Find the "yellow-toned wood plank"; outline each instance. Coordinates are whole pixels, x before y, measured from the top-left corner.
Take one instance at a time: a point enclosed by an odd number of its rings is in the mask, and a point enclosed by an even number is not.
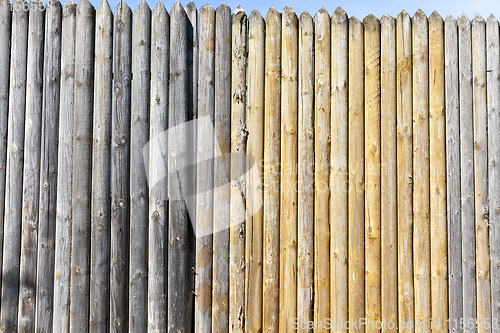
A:
[[[413,217],[414,284],[415,320],[415,332],[421,333],[430,331],[431,308],[430,287],[430,254],[430,196],[429,179],[430,175],[429,152],[429,92],[428,39],[428,25],[427,18],[422,10],[418,10],[412,20],[413,92]]]
[[[330,124],[330,20],[328,12],[323,8],[314,16],[315,26],[315,150],[315,266],[314,322],[321,322],[330,317],[330,282],[329,257],[330,253],[329,196]],[[317,332],[327,332],[323,324],[314,331]]]
[[[256,165],[252,167],[247,164],[247,205],[246,238],[245,309],[245,326],[247,332],[257,332],[262,330],[262,271],[263,249],[263,212],[261,208],[263,203],[262,186],[264,151],[264,97],[265,25],[264,20],[258,11],[254,10],[249,17],[248,51],[247,108],[247,126],[248,132],[247,153]]]
[[[474,184],[475,200],[476,274],[477,312],[477,332],[491,332],[491,325],[485,325],[485,318],[491,318],[490,281],[490,263],[488,221],[488,124],[486,78],[486,22],[477,14],[472,21],[472,60],[474,133]]]
[[[430,169],[430,223],[431,245],[431,288],[432,332],[440,332],[444,333],[448,331],[448,296],[447,273],[447,216],[446,165],[445,91],[444,25],[443,20],[437,12],[433,12],[428,19],[429,25],[429,141]]]
[[[330,183],[331,189],[331,196],[336,199],[330,201],[330,272],[331,284],[330,288],[331,306],[331,318],[339,322],[345,322],[349,321],[348,312],[348,187],[348,62],[348,34],[349,22],[346,12],[340,7],[333,12],[331,20],[331,165]],[[339,329],[335,326],[336,332],[348,332],[345,327]]]
[[[281,187],[280,198],[281,202],[280,213],[280,301],[279,332],[292,332],[293,321],[297,316],[297,199],[297,167],[298,145],[297,139],[298,115],[298,19],[292,8],[288,5],[282,12],[282,68],[281,83],[282,87],[281,102],[282,107],[281,126]]]
[[[365,317],[368,323],[365,328],[366,332],[377,332],[381,330],[374,324],[381,319],[381,145],[381,118],[381,89],[380,82],[381,39],[380,22],[375,16],[369,15],[364,20],[364,35],[365,97],[365,196]]]
[[[349,179],[348,212],[349,228],[348,232],[349,238],[349,259],[348,263],[349,277],[349,320],[351,324],[350,332],[364,332],[365,327],[360,324],[361,319],[365,317],[365,286],[364,282],[365,272],[365,199],[364,183],[365,179],[364,160],[365,147],[364,142],[365,137],[364,124],[365,102],[364,97],[364,28],[362,22],[352,16],[349,20],[349,128],[348,135],[349,149],[348,153],[349,163]]]
[[[414,328],[402,323],[414,322],[414,299],[413,276],[413,240],[412,179],[413,175],[412,160],[412,55],[411,19],[408,14],[404,11],[398,15],[396,28],[397,44],[397,167],[398,181],[397,186],[398,232],[398,326],[401,333],[414,333]]]
[[[264,139],[264,220],[263,291],[263,332],[278,332],[279,320],[279,261],[280,239],[279,219],[280,215],[280,148],[281,126],[281,82],[280,78],[281,68],[281,14],[272,6],[266,16],[266,33],[265,48],[266,52],[265,67],[265,116]]]
[[[312,321],[314,305],[313,293],[314,279],[314,123],[314,37],[313,20],[307,11],[301,14],[299,22],[299,92],[298,123],[298,227],[297,301],[297,317],[298,323]],[[311,331],[299,325],[297,331],[302,333]]]
[[[397,139],[396,120],[397,116],[396,89],[396,19],[385,14],[380,20],[381,28],[381,129],[381,174],[381,264],[382,268],[381,277],[381,297],[382,319],[395,323],[398,319],[398,287],[397,222],[397,166],[396,162],[397,156],[396,149]],[[386,332],[395,333],[397,329],[389,325],[383,330]]]

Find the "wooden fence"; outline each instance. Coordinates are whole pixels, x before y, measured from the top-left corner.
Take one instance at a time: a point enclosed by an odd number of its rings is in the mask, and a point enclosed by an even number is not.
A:
[[[225,3],[217,7],[174,4],[169,13],[160,1],[152,11],[144,0],[133,13],[123,0],[113,12],[105,0],[96,11],[87,0],[65,4],[0,0],[0,131],[5,139],[0,142],[0,236],[0,330],[7,332],[309,332],[500,332],[500,27],[496,18],[441,17],[436,11],[428,17],[420,10],[412,17],[404,11],[396,18],[367,16],[362,22],[337,8],[331,15],[323,8],[313,17],[305,11],[299,18],[289,6],[280,13],[272,6],[264,19],[256,9],[248,16],[240,6],[233,13]],[[166,133],[159,149],[147,148]]]

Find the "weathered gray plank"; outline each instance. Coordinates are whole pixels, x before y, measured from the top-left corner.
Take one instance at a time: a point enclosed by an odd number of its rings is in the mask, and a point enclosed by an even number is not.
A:
[[[58,159],[58,133],[60,102],[61,48],[62,8],[60,2],[52,0],[48,2],[46,9],[45,28],[44,64],[42,118],[42,125],[40,167],[40,189],[37,264],[35,331],[40,332],[52,332],[53,328],[54,265],[54,254],[56,222],[57,179]]]
[[[449,307],[450,330],[455,333],[459,328],[458,324],[463,315],[462,260],[461,211],[461,205],[460,200],[461,196],[460,151],[460,125],[459,110],[460,106],[459,95],[458,38],[457,21],[449,14],[445,20],[445,80],[446,126],[446,155],[447,177],[447,213],[448,235],[448,263]]]
[[[247,210],[245,231],[246,235],[246,244],[245,303],[244,307],[245,315],[245,329],[248,333],[261,331],[262,325],[262,307],[263,297],[262,290],[263,286],[262,281],[263,225],[263,212],[261,208],[263,203],[262,181],[263,169],[262,161],[264,154],[264,102],[265,52],[264,48],[265,38],[265,23],[260,13],[256,9],[248,16],[248,48],[247,89],[247,128],[248,132],[247,145]]]
[[[17,315],[19,280],[19,258],[21,243],[22,203],[23,186],[22,181],[23,173],[24,131],[26,92],[27,70],[28,26],[28,4],[22,0],[18,0],[13,3],[12,22],[12,33],[10,73],[10,82],[8,123],[6,177],[5,188],[4,246],[3,257],[0,324],[6,331],[14,331],[17,327]]]
[[[0,53],[0,134],[5,139],[0,141],[0,267],[2,267],[3,253],[4,216],[6,179],[6,175],[7,137],[8,112],[9,106],[9,88],[10,66],[11,40],[12,9],[10,1],[6,0],[0,0],[0,50],[3,50]],[[0,274],[0,285],[1,287],[2,274]]]
[[[486,25],[484,20],[477,14],[472,21],[472,46],[473,112],[474,146],[475,225],[476,248],[474,248],[476,257],[476,284],[477,302],[476,315],[478,319],[478,330],[481,332],[491,332],[491,327],[486,326],[484,319],[491,318],[490,285],[490,260],[488,240],[488,141],[487,127],[488,125],[487,104],[486,77],[487,64],[486,63]]]
[[[469,19],[463,14],[457,19],[458,33],[459,65],[460,113],[460,131],[461,185],[462,233],[462,265],[463,287],[463,317],[466,323],[471,319],[476,320],[476,290],[475,267],[475,233],[474,204],[475,200],[474,191],[474,151],[472,92],[472,67],[471,44],[471,25]],[[474,332],[475,329],[469,331],[467,326],[463,328],[468,332]]]
[[[113,128],[111,174],[112,179],[111,190],[111,256],[110,279],[110,332],[128,332],[128,292],[129,272],[128,268],[129,248],[129,217],[130,201],[129,197],[130,183],[130,139],[131,105],[132,37],[132,11],[124,1],[120,1],[115,11],[115,23],[114,30],[115,34],[114,63],[114,84],[112,124]]]
[[[163,139],[167,137],[161,134],[168,129],[168,114],[169,92],[168,88],[170,33],[170,26],[169,15],[160,1],[153,12],[152,57],[151,69],[153,74],[151,82],[151,111],[150,136],[151,140],[161,138],[158,143],[162,146],[150,146],[149,161],[150,196],[149,201],[149,245],[148,290],[148,332],[166,332],[166,308],[167,256],[166,258],[168,217],[167,202],[166,176],[162,170],[166,170],[167,144]],[[162,181],[152,185],[151,180],[163,176]]]
[[[21,253],[20,264],[20,275],[18,321],[18,326],[27,332],[34,331],[36,295],[36,270],[38,227],[40,176],[41,128],[43,85],[43,76],[45,20],[45,7],[39,0],[30,2],[28,38],[28,49],[27,72],[25,128],[24,151],[23,188],[22,221]]]
[[[71,303],[70,332],[84,332],[88,331],[89,306],[90,248],[91,214],[90,206],[91,194],[91,174],[93,97],[94,93],[94,51],[95,29],[95,10],[88,0],[80,0],[77,5],[76,22],[75,70],[74,106],[73,125],[72,204],[72,235],[71,286],[70,299]]]
[[[229,326],[229,216],[229,203],[230,189],[229,185],[230,171],[230,145],[231,95],[231,12],[227,4],[220,4],[216,10],[215,71],[215,114],[214,155],[214,206],[213,210],[214,222],[213,229],[214,233],[213,240],[213,298],[212,327],[214,332],[229,332]]]
[[[142,0],[134,12],[133,42],[133,67],[134,77],[132,83],[132,112],[131,135],[131,163],[130,168],[131,186],[130,191],[131,199],[130,208],[130,255],[129,314],[129,332],[144,332],[147,328],[147,288],[148,282],[147,278],[148,266],[147,258],[148,242],[148,227],[149,223],[148,210],[148,187],[145,167],[143,161],[143,149],[149,139],[150,93],[150,66],[151,44],[151,11],[147,3]]]
[[[199,35],[199,44],[203,46],[199,51],[199,65],[198,118],[203,119],[197,123],[197,143],[198,157],[196,187],[196,260],[195,293],[195,332],[210,333],[212,329],[212,266],[213,236],[213,182],[214,176],[213,172],[214,142],[214,105],[215,56],[215,9],[210,5],[206,5],[200,8],[199,19],[200,26]]]
[[[94,111],[92,135],[92,187],[91,210],[91,254],[90,287],[90,315],[89,332],[104,332],[109,330],[110,282],[110,232],[111,174],[112,86],[113,46],[113,14],[107,0],[103,0],[96,11],[95,64],[95,70]]]
[[[72,219],[72,184],[73,146],[73,114],[75,71],[76,4],[70,0],[63,7],[61,53],[60,97],[59,132],[57,183],[55,246],[54,289],[54,305],[53,318],[57,318],[53,322],[53,332],[68,333],[70,324],[70,295]]]
[[[500,137],[494,133],[500,128],[500,50],[499,42],[500,40],[499,24],[496,18],[492,14],[487,18],[486,29],[487,71],[487,90],[488,126],[492,134],[488,136],[488,157],[489,225],[490,267],[491,289],[491,322],[500,322],[500,186],[500,170],[498,164],[500,160]],[[492,332],[500,332],[500,328],[492,329]]]
[[[245,315],[244,310],[245,288],[245,230],[246,208],[245,157],[247,137],[246,120],[246,69],[247,55],[246,50],[247,16],[239,5],[232,15],[232,43],[231,114],[231,139],[230,186],[230,258],[229,303],[229,319],[231,332],[244,332]]]
[[[171,10],[171,14],[170,67],[170,89],[169,136],[168,140],[169,154],[169,186],[169,190],[168,271],[168,314],[167,325],[171,331],[192,332],[192,322],[194,279],[194,251],[195,239],[185,199],[188,195],[192,178],[187,168],[192,154],[193,140],[192,133],[188,133],[188,126],[178,126],[185,124],[189,119],[189,108],[192,103],[190,92],[192,83],[189,73],[190,62],[189,57],[189,21],[186,13],[180,2],[176,1]]]

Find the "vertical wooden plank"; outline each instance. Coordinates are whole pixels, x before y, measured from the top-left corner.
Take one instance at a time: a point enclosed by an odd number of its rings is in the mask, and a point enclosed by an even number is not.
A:
[[[73,126],[75,78],[75,47],[76,25],[76,5],[70,0],[63,6],[62,17],[62,27],[60,81],[60,103],[58,143],[57,182],[55,246],[54,289],[54,299],[53,324],[53,331],[68,333],[70,328],[70,288],[72,237],[72,192],[73,138]]]
[[[91,189],[92,124],[93,110],[94,74],[95,9],[88,0],[78,1],[76,19],[75,73],[75,79],[73,129],[73,160],[72,171],[73,175],[72,190],[72,214],[73,218],[72,233],[71,291],[70,300],[71,304],[70,331],[88,331],[89,314],[90,242],[90,231],[91,213],[90,209]]]
[[[18,310],[18,327],[26,331],[34,330],[36,297],[36,269],[38,229],[39,198],[40,184],[40,169],[42,106],[43,94],[43,76],[45,25],[45,8],[41,1],[32,1],[30,5],[30,15],[28,33],[27,82],[26,91],[26,102],[24,152],[22,215],[19,289]]]
[[[73,175],[72,192],[72,210],[73,214],[72,247],[71,304],[70,331],[88,331],[89,295],[89,283],[90,273],[89,269],[90,251],[90,223],[91,213],[90,209],[91,191],[92,118],[93,114],[94,67],[95,10],[88,0],[80,1],[77,6],[76,23],[75,72],[74,111],[73,140],[73,160],[72,171]]]
[[[500,321],[500,231],[500,194],[498,185],[500,180],[500,172],[497,162],[500,158],[500,141],[498,135],[488,135],[488,169],[489,213],[489,233],[491,284],[491,323]],[[499,25],[497,20],[493,15],[489,15],[486,25],[487,73],[487,91],[488,127],[492,129],[496,129],[500,127],[500,66],[499,33]],[[500,328],[492,329],[493,332],[500,332]]]
[[[96,11],[95,81],[93,126],[92,175],[91,222],[91,251],[90,294],[90,332],[100,332],[109,330],[110,292],[110,258],[111,236],[110,232],[111,216],[110,208],[111,200],[111,168],[112,96],[113,36],[113,14],[107,0],[103,0]]]
[[[431,328],[433,332],[448,333],[448,298],[447,275],[447,220],[446,202],[447,198],[446,183],[446,156],[445,99],[445,59],[444,30],[443,19],[435,10],[428,19],[429,27],[429,138],[430,175],[429,181],[430,187],[430,231],[431,253],[431,316],[433,323]]]
[[[166,152],[158,148],[166,148],[167,142],[158,142],[162,147],[150,148],[149,155],[149,239],[148,262],[148,332],[167,332],[166,319],[167,258],[165,250],[167,246],[167,228],[168,220],[166,179],[160,177],[167,177],[164,173],[166,166]],[[170,17],[162,2],[159,2],[153,10],[152,26],[151,63],[151,72],[155,74],[151,78],[151,96],[150,139],[167,138],[163,134],[168,128],[168,112],[169,94],[168,77],[169,73]],[[162,179],[156,184],[151,183],[152,179]]]
[[[23,188],[22,182],[23,172],[23,164],[26,94],[27,72],[28,28],[28,4],[21,0],[13,2],[12,21],[12,40],[11,45],[10,80],[8,122],[7,151],[5,192],[4,231],[2,281],[0,324],[7,331],[17,330],[17,314],[19,283],[19,257],[21,245],[22,202]]]
[[[196,187],[196,267],[195,288],[195,332],[206,333],[212,332],[212,264],[213,240],[213,203],[214,175],[213,171],[214,143],[213,138],[215,97],[214,93],[215,65],[215,9],[210,5],[206,5],[200,8],[199,19],[200,28],[199,33],[199,65],[198,118],[206,117],[208,121],[199,122],[197,129],[197,145],[198,155]]]
[[[169,239],[168,260],[168,318],[167,325],[171,331],[191,332],[192,321],[194,278],[193,274],[194,260],[194,253],[193,248],[195,241],[185,200],[186,194],[189,189],[187,166],[189,162],[192,145],[188,142],[192,136],[183,125],[174,130],[170,130],[169,135],[169,204],[169,226],[168,235]],[[191,82],[188,74],[189,60],[187,27],[188,23],[188,17],[180,2],[176,1],[171,10],[171,35],[170,48],[171,52],[170,65],[170,102],[169,125],[170,129],[183,124],[189,120],[189,112],[190,98],[189,89]]]
[[[381,172],[381,264],[382,268],[381,279],[381,319],[397,323],[398,319],[398,255],[397,251],[398,237],[397,227],[398,223],[397,214],[397,128],[396,123],[397,115],[396,68],[397,64],[396,53],[396,19],[388,15],[384,15],[380,20],[381,28],[381,126]],[[387,326],[384,331],[392,333],[397,332],[396,328]]]
[[[188,121],[195,120],[198,116],[198,52],[198,11],[194,2],[190,1],[185,8],[188,20],[186,28],[187,48],[187,57],[188,65],[186,69],[188,84],[187,96],[188,110]],[[196,196],[194,195],[196,187],[196,174],[197,168],[191,168],[187,179],[186,187],[188,195],[185,196],[186,205],[190,215],[189,217],[192,222],[194,227],[196,219]],[[195,165],[197,160],[197,151],[196,147],[197,139],[197,131],[195,126],[188,126],[188,155],[187,165]],[[191,248],[193,262],[192,269],[195,274],[195,241]],[[194,292],[194,275],[192,292]]]
[[[459,55],[460,119],[461,188],[462,230],[462,260],[463,290],[463,314],[464,324],[461,325],[465,332],[475,332],[475,329],[469,330],[468,325],[469,319],[476,320],[476,303],[475,258],[475,223],[474,204],[475,200],[474,191],[474,173],[470,171],[474,169],[474,159],[473,152],[474,144],[473,129],[472,76],[471,35],[471,25],[469,20],[463,13],[457,21],[458,29]]]
[[[368,15],[363,21],[365,29],[364,41],[365,101],[365,109],[364,113],[365,121],[365,141],[364,146],[365,164],[364,168],[365,172],[365,250],[365,313],[366,321],[377,322],[382,318],[381,307],[381,149],[380,145],[381,141],[381,109],[380,62],[381,56],[380,45],[381,39],[380,22],[374,15]],[[365,332],[376,332],[381,330],[376,325],[368,324]]]
[[[314,301],[313,297],[314,283],[314,124],[314,37],[313,20],[309,12],[305,11],[300,15],[299,22],[298,91],[298,153],[297,171],[298,175],[297,230],[297,254],[298,258],[297,267],[297,317],[298,323],[314,320]],[[311,331],[300,327],[297,330],[302,333]]]
[[[112,120],[113,133],[112,138],[111,175],[112,179],[111,190],[111,235],[110,298],[110,332],[128,332],[128,294],[129,272],[128,268],[129,248],[129,235],[130,201],[129,197],[130,191],[130,137],[131,115],[131,87],[132,55],[132,11],[124,1],[120,1],[115,10],[114,31],[114,86]]]
[[[143,148],[149,140],[150,122],[150,86],[151,24],[151,11],[147,3],[143,0],[139,4],[133,14],[133,70],[134,76],[132,83],[131,151],[130,174],[131,179],[130,196],[130,248],[129,279],[129,331],[134,332],[144,332],[147,328],[147,304],[148,298],[147,289],[148,283],[147,276],[148,268],[147,255],[148,247],[149,208],[148,187],[145,166],[143,160]]]
[[[331,19],[331,125],[331,172],[330,177],[331,197],[335,196],[335,200],[330,200],[330,277],[331,317],[341,322],[349,321],[348,308],[348,173],[348,88],[349,60],[348,37],[349,24],[347,13],[339,6],[334,12]],[[347,328],[334,326],[337,332],[347,332]],[[314,168],[310,172],[314,172]]]
[[[361,318],[364,318],[365,310],[365,287],[364,283],[365,269],[365,230],[364,178],[365,174],[364,165],[365,154],[364,141],[365,136],[364,123],[364,50],[363,46],[364,26],[356,17],[350,17],[349,22],[349,124],[348,134],[349,184],[348,211],[349,231],[349,258],[348,262],[349,282],[349,321],[353,323],[360,323]],[[350,331],[363,331],[364,327],[359,325],[355,328],[354,324]]]
[[[213,250],[212,329],[214,333],[229,332],[229,232],[230,176],[231,100],[231,9],[225,4],[221,4],[216,8],[215,73],[215,122],[214,145],[214,193],[213,212],[214,220],[213,229],[214,233],[213,240]]]
[[[248,173],[247,184],[247,192],[246,239],[245,302],[244,306],[246,331],[251,332],[262,330],[263,282],[262,278],[263,244],[263,212],[261,208],[263,199],[262,185],[263,181],[264,139],[264,106],[265,48],[265,25],[264,20],[258,10],[253,10],[248,19],[248,52],[247,97],[247,155],[254,160],[256,172]],[[247,171],[252,167],[247,164]]]
[[[477,13],[472,22],[472,54],[473,104],[474,148],[474,171],[475,215],[475,228],[476,246],[475,250],[476,260],[476,282],[477,304],[476,314],[478,319],[477,328],[479,332],[490,332],[492,328],[485,325],[485,318],[491,318],[490,283],[490,262],[488,228],[488,208],[487,204],[488,198],[488,137],[487,130],[488,124],[486,78],[486,23]]]
[[[8,113],[9,107],[9,89],[10,67],[11,41],[12,7],[10,1],[4,0],[0,0],[0,50],[3,50],[0,53],[0,134],[7,138]],[[3,255],[3,247],[5,200],[6,176],[7,140],[0,141],[0,267],[2,267]],[[0,287],[2,282],[2,274],[0,274]]]
[[[457,21],[449,14],[445,20],[445,78],[446,134],[447,204],[448,254],[448,290],[449,299],[448,303],[449,315],[448,315],[451,333],[460,329],[458,324],[463,315],[462,262],[461,210],[461,204],[460,200],[461,194],[460,154],[459,81],[458,38]]]
[[[279,298],[280,303],[279,332],[291,332],[293,321],[297,316],[297,206],[298,202],[297,173],[298,143],[297,139],[298,123],[298,17],[290,6],[286,6],[282,14],[282,67],[281,84],[282,88],[281,101],[282,108],[281,127],[281,186],[280,199],[281,203],[280,210],[280,294]]]
[[[232,45],[231,112],[231,133],[230,196],[230,247],[229,266],[230,270],[229,289],[229,326],[230,332],[243,332],[244,328],[245,270],[245,237],[246,199],[245,158],[247,137],[246,120],[246,96],[247,28],[247,17],[240,5],[232,15]]]
[[[399,327],[401,332],[410,333],[414,331],[413,327],[401,326],[402,322],[408,323],[414,321],[414,299],[413,276],[413,239],[412,180],[413,173],[412,164],[412,59],[411,53],[412,37],[411,20],[407,12],[403,11],[398,15],[396,28],[397,62],[397,168],[398,182],[397,186],[398,232],[398,313]]]
[[[331,36],[330,23],[330,18],[327,10],[323,8],[314,16],[315,28],[315,133],[315,244],[314,250],[315,256],[315,287],[314,321],[323,321],[330,316],[330,272],[329,267],[330,259],[329,196],[330,131],[330,113],[331,109],[330,90],[330,72],[331,50],[330,40]],[[319,332],[326,332],[325,327],[319,327]]]
[[[56,224],[56,212],[58,165],[58,136],[60,96],[61,58],[61,48],[62,8],[59,1],[50,1],[46,6],[45,30],[43,88],[41,149],[40,176],[39,227],[37,257],[37,263],[35,331],[52,332],[53,328],[54,267],[54,252]]]
[[[265,65],[265,90],[264,159],[264,241],[263,264],[263,332],[277,332],[279,325],[279,264],[280,230],[279,220],[280,212],[280,178],[278,170],[280,165],[281,109],[281,82],[280,78],[281,68],[281,14],[272,6],[265,17],[266,31],[265,50],[266,54]]]
[[[428,19],[422,10],[418,10],[412,20],[413,94],[413,174],[412,182],[413,188],[413,240],[414,262],[414,291],[415,313],[415,331],[419,333],[430,332],[431,308],[430,288],[431,284],[430,277],[430,249],[430,196],[429,179],[430,175],[429,154],[429,98],[428,33]]]

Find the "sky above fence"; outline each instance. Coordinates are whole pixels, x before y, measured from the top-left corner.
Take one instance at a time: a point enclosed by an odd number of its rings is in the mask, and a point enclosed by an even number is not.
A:
[[[299,0],[226,0],[225,3],[229,5],[233,11],[240,4],[248,14],[256,7],[264,17],[270,6],[274,5],[278,11],[282,11],[285,6],[289,5],[299,14],[306,10],[313,16],[321,7],[325,7],[330,14],[339,6],[346,10],[349,16],[355,16],[361,19],[370,14],[380,17],[386,14],[396,17],[400,11],[404,9],[412,16],[420,7],[428,16],[435,10],[444,18],[448,14],[452,14],[456,19],[463,11],[471,20],[477,12],[485,19],[492,13],[498,18],[500,18],[500,1],[496,0],[457,0],[453,1],[447,0],[383,0],[379,1],[367,0],[357,0],[353,1],[345,0],[338,1],[324,0],[309,1]],[[216,8],[222,1],[204,0],[194,0],[198,9],[205,4],[208,3]],[[127,3],[134,10],[140,1],[140,0],[128,0]],[[164,0],[165,7],[170,9],[175,0]],[[119,0],[108,0],[112,9],[116,8]],[[150,7],[153,8],[157,0],[148,0]],[[99,4],[100,0],[90,0],[96,8]],[[184,0],[181,4],[186,5],[189,0]]]

